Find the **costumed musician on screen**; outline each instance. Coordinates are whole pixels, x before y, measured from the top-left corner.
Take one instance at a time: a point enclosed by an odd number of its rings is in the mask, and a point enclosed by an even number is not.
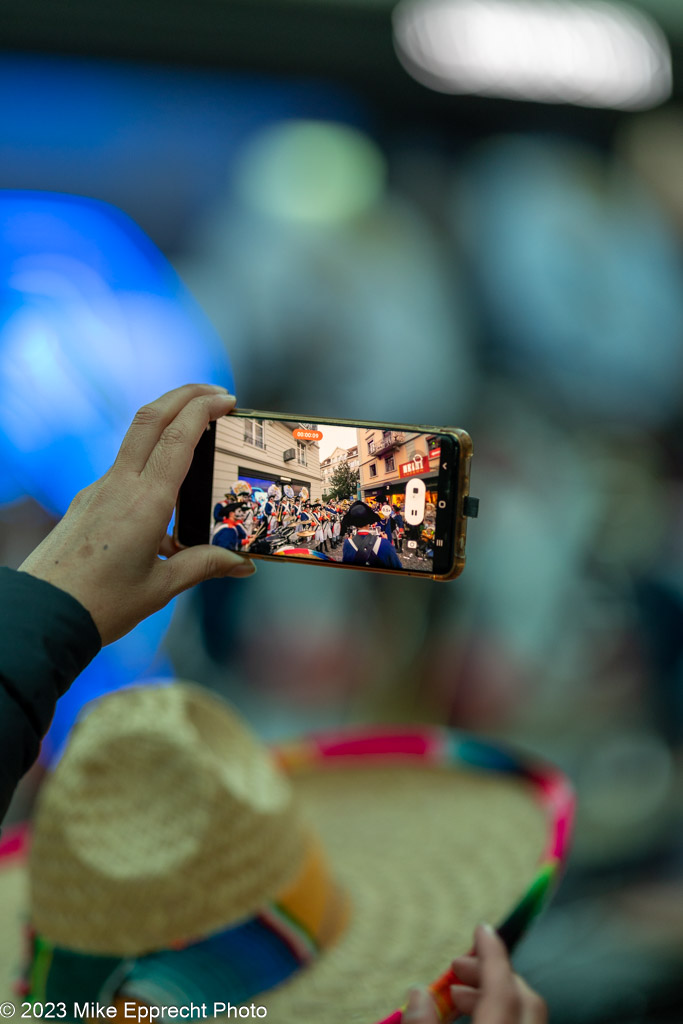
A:
[[[328,542],[331,538],[332,533],[329,512],[318,503],[314,505],[317,522],[316,524],[315,541],[316,548],[320,551],[329,552]]]
[[[342,561],[347,564],[366,565],[371,567],[401,569],[403,566],[390,540],[386,536],[382,528],[379,533],[373,528],[382,523],[381,516],[371,509],[369,505],[362,501],[354,501],[341,522],[341,532],[345,533],[355,527],[356,533],[345,538],[342,551]]]
[[[299,493],[299,497],[300,501],[296,515],[296,534],[302,534],[315,533],[317,526],[317,520],[311,506],[309,491],[306,487],[302,487]]]
[[[398,505],[394,505],[391,514],[390,521],[394,545],[399,552],[403,552],[403,542],[405,527],[405,521],[403,517],[403,507]]]
[[[213,515],[215,526],[221,524],[227,513],[227,507],[236,502],[240,504],[241,508],[240,520],[247,533],[252,533],[254,525],[255,511],[259,506],[252,500],[252,488],[248,481],[237,480],[229,492],[225,492],[224,499],[214,506]]]
[[[278,526],[291,526],[293,505],[295,496],[293,488],[289,484],[285,484],[283,488],[283,496],[279,504],[277,514],[277,520]]]
[[[278,524],[278,506],[283,494],[280,489],[276,484],[272,484],[268,489],[266,502],[263,507],[263,514],[267,523],[267,535],[271,534]]]
[[[223,519],[215,527],[211,543],[229,550],[237,551],[247,548],[254,538],[255,534],[248,534],[242,523],[243,504],[238,501],[225,505]]]

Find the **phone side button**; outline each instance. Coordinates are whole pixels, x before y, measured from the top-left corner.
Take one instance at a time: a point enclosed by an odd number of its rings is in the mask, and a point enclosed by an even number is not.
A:
[[[463,500],[463,513],[466,517],[477,518],[479,513],[479,499],[471,496],[466,496]]]

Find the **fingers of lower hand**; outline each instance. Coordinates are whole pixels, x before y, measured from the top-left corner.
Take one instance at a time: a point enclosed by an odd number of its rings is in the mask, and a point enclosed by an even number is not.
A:
[[[460,1014],[472,1014],[481,996],[480,991],[476,988],[465,985],[455,985],[451,987],[451,995],[454,1007]]]
[[[486,990],[490,988],[504,988],[511,984],[512,970],[505,945],[499,936],[489,925],[479,925],[475,933],[475,945],[483,988]]]
[[[473,1002],[469,1003],[466,995],[461,1000],[455,995],[457,988],[453,990],[454,1004],[462,1013],[472,1013],[475,1008],[474,1024],[547,1024],[547,1009],[544,1000],[516,975],[511,975],[509,981],[494,988],[483,988],[477,992]]]
[[[513,970],[503,941],[490,927],[478,926],[475,935],[475,943],[480,982],[481,999],[477,1006],[477,1013],[481,1015],[481,1024],[546,1024],[547,1014],[545,1003]],[[459,960],[452,965],[456,971]],[[478,1016],[475,1024],[480,1024]]]
[[[431,996],[426,990],[419,988],[415,988],[410,991],[408,1002],[401,1018],[402,1024],[439,1024],[439,1020],[435,1005]]]
[[[466,985],[478,987],[480,980],[480,970],[479,963],[476,957],[470,956],[464,956],[455,959],[452,963],[452,969],[458,981]]]
[[[515,975],[515,980],[520,996],[522,1009],[521,1012],[520,1024],[547,1024],[548,1018],[547,1005],[541,996],[527,985],[526,981],[517,975]]]

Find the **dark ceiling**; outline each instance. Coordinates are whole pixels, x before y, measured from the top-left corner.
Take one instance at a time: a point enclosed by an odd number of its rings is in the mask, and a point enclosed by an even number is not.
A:
[[[321,77],[351,86],[375,102],[385,119],[425,123],[447,120],[462,126],[464,122],[487,131],[501,123],[514,128],[517,121],[562,128],[564,119],[584,125],[588,133],[602,134],[618,115],[603,111],[581,111],[571,108],[487,100],[457,98],[436,93],[412,80],[398,61],[392,46],[391,15],[393,0],[205,0],[118,0],[112,5],[85,0],[0,0],[3,45],[6,51],[41,52],[160,62],[191,67],[209,67],[258,73]],[[683,67],[683,3],[676,0],[640,0],[639,7],[648,8],[666,31],[673,51],[675,96],[682,94],[677,69]]]

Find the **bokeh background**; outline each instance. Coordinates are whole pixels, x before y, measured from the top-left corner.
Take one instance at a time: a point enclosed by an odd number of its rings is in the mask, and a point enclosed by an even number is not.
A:
[[[265,563],[250,581],[213,581],[185,596],[143,635],[100,656],[72,691],[56,720],[45,757],[57,751],[79,707],[97,693],[158,673],[196,680],[230,698],[269,739],[346,721],[435,721],[508,741],[555,760],[577,784],[579,807],[574,853],[558,898],[519,949],[515,963],[547,1000],[555,1024],[650,1024],[683,1020],[683,84],[683,6],[669,0],[580,5],[593,21],[582,35],[574,3],[452,2],[395,7],[390,0],[244,0],[220,4],[127,0],[107,9],[82,1],[63,5],[2,3],[0,189],[54,191],[111,203],[140,226],[186,285],[129,225],[129,245],[148,254],[135,301],[122,303],[120,274],[77,284],[78,300],[46,275],[18,283],[10,260],[0,281],[1,471],[0,561],[16,566],[66,507],[65,480],[79,487],[106,468],[135,407],[189,376],[229,382],[232,366],[239,404],[321,417],[354,417],[464,426],[475,440],[471,490],[481,499],[480,519],[470,524],[466,573],[450,585]],[[40,778],[39,767],[19,792],[9,820],[25,816]],[[97,422],[97,443],[80,448],[74,438]],[[75,418],[72,396],[87,384],[87,408]]]

